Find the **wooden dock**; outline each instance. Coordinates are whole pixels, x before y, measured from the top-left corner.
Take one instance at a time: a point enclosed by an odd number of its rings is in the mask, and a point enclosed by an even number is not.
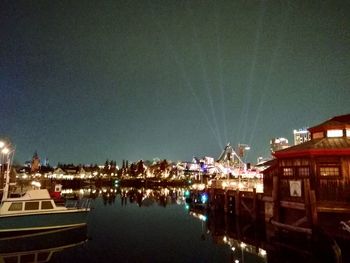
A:
[[[213,211],[222,211],[227,214],[233,214],[242,217],[248,217],[254,220],[264,220],[264,205],[263,194],[261,191],[257,191],[256,184],[257,180],[253,181],[234,179],[228,180],[216,180],[211,183],[210,186],[203,190],[196,190],[192,191],[192,199],[201,203],[200,196],[202,194],[207,194],[207,199],[206,208],[207,208]]]

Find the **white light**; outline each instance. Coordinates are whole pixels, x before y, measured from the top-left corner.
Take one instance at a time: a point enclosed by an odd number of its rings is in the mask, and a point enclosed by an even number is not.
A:
[[[35,187],[40,188],[41,187],[41,183],[36,181],[32,181],[31,185]]]
[[[235,251],[235,247],[231,247],[231,250],[234,251]]]
[[[203,215],[200,215],[198,216],[201,221],[206,221],[207,219],[207,217]]]
[[[327,137],[342,137],[343,135],[343,131],[341,130],[327,130]]]
[[[0,149],[4,147],[5,145],[6,144],[2,141],[0,141]]]
[[[2,149],[2,153],[4,154],[8,154],[10,150],[9,149],[5,147],[5,148]]]
[[[242,242],[240,245],[243,249],[244,248],[246,247],[246,244]]]
[[[259,254],[263,256],[266,256],[267,253],[266,250],[259,248]]]

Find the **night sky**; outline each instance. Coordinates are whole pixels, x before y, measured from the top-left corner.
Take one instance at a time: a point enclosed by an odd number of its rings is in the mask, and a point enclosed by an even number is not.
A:
[[[49,158],[51,165],[62,163],[103,163],[106,159],[120,161],[151,160],[155,158],[174,160],[191,160],[193,156],[211,156],[217,158],[228,141],[235,147],[238,143],[250,144],[251,148],[245,160],[252,162],[259,156],[269,157],[269,139],[276,137],[286,137],[291,143],[293,130],[318,124],[334,116],[350,113],[350,1],[204,1],[145,0],[125,1],[70,1],[26,1],[2,0],[0,4],[0,90],[1,94],[0,115],[0,136],[9,138],[16,147],[15,160],[20,163],[30,159],[36,150],[42,159]]]

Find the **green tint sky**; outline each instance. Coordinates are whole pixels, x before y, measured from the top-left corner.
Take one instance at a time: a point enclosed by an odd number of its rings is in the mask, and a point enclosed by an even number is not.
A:
[[[236,145],[241,142],[252,146],[245,160],[255,162],[258,156],[269,157],[269,140],[274,137],[286,137],[292,142],[292,130],[312,126],[336,115],[350,113],[350,1],[344,1],[145,1],[0,1],[1,22],[0,55],[0,135],[10,138],[16,146],[16,158],[19,163],[30,159],[35,150],[54,165],[58,162],[88,163],[103,162],[108,158],[116,161],[161,158],[173,160],[191,160],[193,156],[218,156],[227,142]]]

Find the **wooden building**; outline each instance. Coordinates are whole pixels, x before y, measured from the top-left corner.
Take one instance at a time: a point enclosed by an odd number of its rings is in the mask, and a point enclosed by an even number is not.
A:
[[[289,230],[311,234],[313,229],[317,227],[337,232],[342,235],[350,235],[350,118],[350,114],[335,117],[308,129],[311,134],[311,140],[276,152],[270,166],[264,172],[265,219],[271,221],[276,227]]]

